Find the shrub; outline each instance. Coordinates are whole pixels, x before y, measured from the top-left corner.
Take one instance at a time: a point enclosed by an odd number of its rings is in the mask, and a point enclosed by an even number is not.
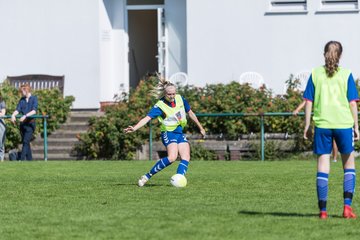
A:
[[[48,123],[47,128],[49,134],[58,128],[60,123],[64,123],[70,110],[74,97],[70,96],[63,97],[61,92],[57,89],[53,89],[49,90],[42,90],[34,91],[33,94],[37,96],[39,105],[37,114],[49,115]],[[6,104],[7,115],[10,115],[16,108],[18,102],[20,98],[19,91],[5,81],[1,86],[0,90],[4,100]],[[21,137],[18,126],[11,123],[10,121],[6,120],[7,124],[5,147],[7,150],[15,148],[21,143]],[[35,135],[39,133],[43,134],[43,121],[37,119],[37,126]]]
[[[284,147],[279,141],[273,140],[266,140],[264,146],[264,158],[268,160],[287,159],[289,156],[289,152],[287,152],[283,149]],[[261,159],[261,144],[258,142],[251,144],[252,155],[252,159]],[[288,146],[285,148],[292,148],[292,146]],[[286,141],[284,145],[289,145]]]
[[[117,104],[106,108],[105,116],[90,120],[90,128],[88,132],[79,136],[80,143],[77,148],[79,152],[86,155],[88,159],[134,159],[135,151],[148,139],[149,131],[145,126],[133,134],[124,135],[123,129],[130,125],[134,125],[139,120],[144,117],[157,100],[151,97],[149,93],[155,84],[156,78],[150,78],[141,81],[137,88],[130,91],[129,95],[123,94],[117,98]],[[228,84],[210,84],[203,87],[185,86],[177,91],[187,99],[195,113],[234,113],[239,112],[252,113],[275,112],[292,112],[302,101],[302,92],[298,91],[299,81],[291,75],[287,81],[287,92],[283,95],[273,96],[272,91],[264,87],[255,90],[246,84],[242,85],[237,82],[232,82]],[[260,124],[259,117],[232,117],[220,118],[201,117],[200,121],[208,134],[222,134],[227,139],[238,139],[240,134],[255,132],[260,132]],[[265,132],[270,133],[286,132],[295,136],[294,152],[299,152],[310,150],[312,145],[312,140],[303,140],[304,117],[295,116],[287,117],[265,117]],[[198,135],[198,127],[190,120],[185,132]],[[159,125],[155,119],[152,124],[156,141],[160,136]],[[268,155],[276,154],[276,147],[273,153],[268,153]],[[360,149],[359,142],[356,149]]]
[[[149,133],[148,128],[144,127],[134,133],[125,135],[122,129],[134,124],[143,117],[145,116],[151,105],[155,103],[156,99],[153,98],[148,94],[154,83],[152,78],[147,81],[141,81],[137,88],[131,91],[130,94],[117,99],[118,103],[112,106],[108,106],[105,110],[105,116],[97,118],[92,118],[90,121],[90,127],[88,132],[79,136],[80,143],[76,147],[76,151],[86,156],[87,159],[121,159],[130,160],[134,158],[136,150],[148,137]],[[155,131],[157,132],[158,127],[154,126]]]
[[[130,125],[134,125],[139,120],[144,117],[157,100],[149,94],[155,84],[156,78],[151,78],[141,81],[136,89],[131,90],[129,94],[122,94],[116,97],[117,104],[106,108],[104,117],[92,118],[89,123],[90,127],[88,132],[79,136],[80,143],[76,148],[78,152],[86,155],[88,159],[133,159],[136,151],[148,138],[149,129],[144,127],[134,133],[125,135],[122,130]],[[209,84],[201,88],[192,86],[180,87],[177,91],[188,100],[194,112],[199,113],[231,113],[240,112],[251,113],[274,112],[292,112],[302,101],[302,92],[297,90],[300,82],[291,75],[286,82],[287,90],[286,94],[273,96],[271,90],[264,87],[255,90],[246,84],[242,85],[237,82],[232,82],[228,84]],[[240,134],[255,132],[260,132],[260,124],[259,117],[228,117],[224,118],[202,117],[200,121],[208,134],[220,134],[227,139],[238,139]],[[63,98],[59,90],[41,90],[33,93],[39,97],[39,114],[48,114],[50,117],[48,121],[48,132],[50,133],[59,127],[59,124],[65,122],[71,105],[74,100],[72,96]],[[286,132],[295,136],[294,152],[300,152],[311,149],[312,141],[303,139],[304,117],[289,116],[287,117],[265,117],[265,132],[269,133]],[[7,113],[10,114],[15,108],[20,97],[17,90],[5,82],[1,87],[1,93],[7,105]],[[7,134],[6,149],[15,148],[20,142],[20,134],[17,126],[7,123]],[[192,158],[196,159],[213,158],[213,153],[198,146],[192,150]],[[190,120],[185,132],[198,135],[198,127]],[[159,125],[155,119],[152,124],[155,141],[160,139]],[[268,156],[275,154],[278,149],[267,142]],[[38,120],[37,133],[42,133],[43,129],[42,121]],[[360,150],[360,141],[355,144],[355,150]],[[359,87],[359,78],[356,82]]]
[[[191,145],[191,159],[194,160],[217,160],[217,156],[215,152],[207,149],[200,144],[199,143],[195,143]]]
[[[189,102],[193,110],[198,113],[226,113],[249,112],[264,112],[264,107],[268,102],[268,98],[272,97],[270,91],[264,87],[259,89],[254,89],[247,84],[243,85],[236,82],[232,82],[228,84],[213,84],[207,85],[203,88],[198,88],[191,86],[187,86],[183,89],[179,89],[179,93],[183,95]],[[259,124],[254,122],[252,118],[227,117],[225,118],[202,117],[200,120],[209,134],[223,134],[229,139],[237,139],[240,133],[255,132],[259,130]],[[190,121],[187,130],[189,132],[198,132],[197,126]]]
[[[38,96],[38,104],[39,102],[38,110],[38,114],[47,115],[49,116],[47,123],[47,127],[49,135],[50,133],[59,128],[60,124],[66,122],[68,114],[69,114],[71,106],[75,99],[73,96],[67,96],[63,97],[63,96],[59,89],[55,88],[50,90],[40,90],[34,91],[34,95]],[[39,131],[43,134],[43,122],[39,121],[37,126]]]

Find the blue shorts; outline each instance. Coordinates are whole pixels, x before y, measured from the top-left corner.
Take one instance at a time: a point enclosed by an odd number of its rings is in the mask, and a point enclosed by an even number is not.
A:
[[[334,139],[337,145],[339,152],[343,154],[349,154],[354,151],[354,132],[353,128],[341,129],[329,129],[319,128],[315,127],[314,142],[314,153],[319,155],[326,154],[331,154],[333,146],[332,144]]]
[[[183,133],[165,132],[161,132],[161,136],[162,142],[166,148],[169,144],[174,143],[178,143],[176,144],[183,143],[188,143],[188,141]]]

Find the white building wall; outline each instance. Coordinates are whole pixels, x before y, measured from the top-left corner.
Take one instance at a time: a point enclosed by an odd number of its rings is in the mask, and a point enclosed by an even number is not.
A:
[[[359,12],[335,13],[316,13],[320,5],[321,0],[308,0],[308,14],[266,14],[269,9],[269,1],[265,0],[225,0],[221,1],[215,0],[198,0],[194,1],[187,1],[187,63],[189,77],[194,85],[204,85],[208,83],[223,83],[238,79],[241,73],[247,71],[256,71],[263,75],[268,86],[277,92],[281,93],[285,82],[291,74],[323,64],[323,47],[328,40],[337,40],[343,43],[344,50],[343,57],[341,63],[344,66],[353,70],[355,77],[360,77],[360,31],[360,16]]]
[[[321,0],[308,0],[308,14],[268,14],[269,0],[198,0],[194,1],[180,0],[165,0],[165,11],[168,36],[168,75],[181,71],[189,73],[189,83],[200,86],[210,83],[224,83],[237,80],[242,72],[255,71],[262,74],[269,87],[278,92],[282,92],[284,83],[291,73],[310,69],[323,63],[322,53],[324,44],[331,39],[343,42],[344,52],[341,64],[353,70],[355,77],[360,77],[360,31],[360,12],[334,13],[317,13]],[[113,101],[113,95],[123,90],[127,91],[129,86],[128,37],[126,30],[126,0],[0,0],[0,78],[4,79],[8,75],[39,74],[65,75],[65,95],[74,95],[76,99],[73,108],[98,108],[101,101]]]
[[[165,0],[165,11],[166,25],[168,36],[168,71],[167,73],[170,77],[173,73],[180,72],[187,72],[187,49],[186,26],[186,0]]]
[[[127,57],[128,51],[128,36],[125,30],[125,25],[126,23],[125,18],[126,0],[99,0],[99,16],[100,30],[99,34],[100,50],[100,101],[105,102],[114,101],[114,96],[123,91],[127,92],[129,88],[129,74]]]
[[[4,79],[8,75],[38,74],[65,75],[65,95],[76,95],[76,101],[72,107],[77,108],[90,108],[99,107],[100,94],[99,89],[99,77],[100,73],[99,66],[100,59],[99,40],[99,0],[0,0],[0,28],[1,32],[0,45],[0,77]]]

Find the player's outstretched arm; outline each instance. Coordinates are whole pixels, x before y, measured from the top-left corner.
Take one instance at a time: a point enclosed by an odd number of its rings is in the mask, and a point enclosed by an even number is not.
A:
[[[201,134],[202,134],[203,137],[205,137],[206,133],[200,122],[199,123],[198,119],[195,114],[191,109],[188,113],[191,120],[195,122],[199,129]]]
[[[351,101],[350,104],[350,108],[353,116],[354,122],[354,134],[355,132],[354,140],[357,141],[359,140],[359,133],[358,116],[358,109],[357,102],[355,101]]]
[[[148,116],[147,116],[145,117],[138,122],[135,126],[130,126],[125,129],[124,130],[125,133],[129,133],[134,132],[145,125],[146,124],[152,119]]]

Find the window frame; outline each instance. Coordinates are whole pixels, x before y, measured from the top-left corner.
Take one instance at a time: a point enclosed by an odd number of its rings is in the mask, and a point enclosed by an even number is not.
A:
[[[308,0],[271,0],[269,1],[268,2],[268,10],[265,14],[307,14],[308,12]]]
[[[319,4],[320,6],[316,13],[325,13],[350,12],[360,12],[360,8],[359,7],[360,1],[358,0],[319,0]],[[345,6],[347,5],[351,6],[350,7]],[[351,4],[352,5],[354,6],[352,8]]]

